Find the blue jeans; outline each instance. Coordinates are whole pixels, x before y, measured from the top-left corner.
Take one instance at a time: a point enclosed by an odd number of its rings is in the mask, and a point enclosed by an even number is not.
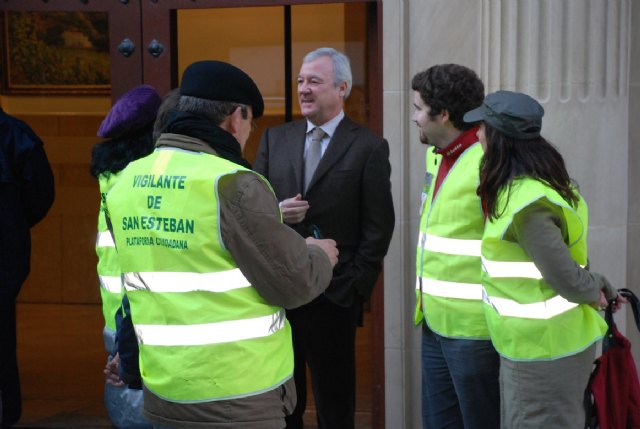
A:
[[[422,341],[422,416],[424,429],[439,429],[443,428],[456,429],[500,429],[499,356],[489,340],[476,340],[454,339],[441,336],[433,332],[427,327],[423,326]]]

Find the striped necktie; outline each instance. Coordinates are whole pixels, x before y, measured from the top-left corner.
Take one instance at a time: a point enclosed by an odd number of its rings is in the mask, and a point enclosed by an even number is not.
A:
[[[315,171],[322,156],[322,149],[321,142],[326,133],[321,128],[317,127],[311,131],[311,139],[305,159],[304,172],[304,190],[306,191]]]

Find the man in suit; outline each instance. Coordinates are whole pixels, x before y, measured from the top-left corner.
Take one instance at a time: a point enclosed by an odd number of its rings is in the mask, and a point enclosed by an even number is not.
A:
[[[312,302],[296,309],[286,311],[292,328],[295,358],[295,377],[298,403],[293,414],[287,418],[287,428],[303,428],[302,418],[306,404],[306,363],[309,367],[317,411],[319,428],[344,429],[354,428],[355,402],[355,328],[361,321],[363,303],[370,295],[381,270],[381,262],[387,251],[394,226],[394,213],[391,194],[388,142],[345,116],[344,103],[351,89],[352,81],[349,60],[345,55],[331,48],[321,48],[306,54],[297,79],[299,102],[304,119],[266,130],[262,136],[254,168],[271,182],[279,201],[285,222],[303,236],[320,234],[337,242],[340,254],[329,289]],[[313,158],[321,158],[314,167]]]

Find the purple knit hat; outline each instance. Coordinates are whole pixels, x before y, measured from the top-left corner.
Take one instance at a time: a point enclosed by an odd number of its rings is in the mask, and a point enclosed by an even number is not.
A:
[[[102,138],[116,138],[126,134],[131,134],[151,125],[155,120],[158,109],[162,101],[161,97],[153,87],[149,85],[139,85],[121,96],[112,107],[100,126],[97,135]]]

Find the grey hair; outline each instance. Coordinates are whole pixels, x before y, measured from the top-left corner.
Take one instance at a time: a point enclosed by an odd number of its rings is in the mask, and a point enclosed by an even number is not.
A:
[[[334,80],[334,85],[337,86],[344,81],[347,85],[345,93],[345,99],[349,96],[352,86],[352,75],[349,58],[346,55],[332,48],[326,47],[322,47],[308,53],[303,59],[303,63],[311,62],[320,57],[327,56],[332,60]]]
[[[178,103],[177,110],[194,114],[204,117],[217,125],[222,124],[226,117],[230,115],[239,104],[231,102],[212,100],[189,96],[181,95]]]

